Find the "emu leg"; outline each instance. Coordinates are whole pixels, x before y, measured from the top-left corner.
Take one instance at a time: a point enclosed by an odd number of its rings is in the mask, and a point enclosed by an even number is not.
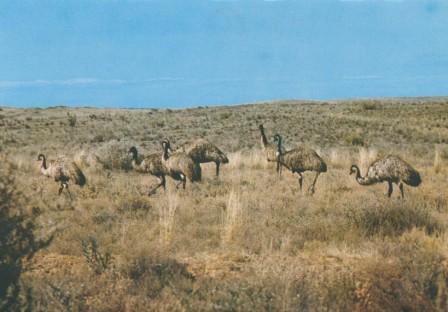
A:
[[[176,184],[176,189],[178,189],[179,185],[183,183],[185,181],[181,180],[180,179],[179,183]]]
[[[313,182],[311,186],[310,186],[308,191],[309,191],[311,195],[314,194],[315,190],[315,185],[317,181],[318,177],[320,174],[320,172],[317,172]]]
[[[299,176],[298,181],[299,179],[300,191],[302,192],[303,181],[303,177],[302,173],[298,172]]]
[[[404,187],[402,182],[400,182],[399,187],[401,194],[401,198],[404,199]]]
[[[216,162],[216,176],[218,177],[219,176],[220,162]]]
[[[71,192],[70,191],[67,183],[65,183],[63,184],[65,188],[66,188],[70,198],[72,200]]]
[[[154,188],[149,191],[148,196],[150,196],[155,193],[155,192],[159,187],[163,187],[165,191],[166,187],[165,189],[165,179],[166,178],[162,177],[160,179],[161,182]]]
[[[58,195],[60,196],[64,188],[64,184],[62,182],[58,191]]]
[[[182,180],[183,186],[184,191],[186,187],[186,177],[184,177],[184,179]]]
[[[392,194],[393,190],[393,186],[391,181],[388,181],[388,197],[390,198]]]

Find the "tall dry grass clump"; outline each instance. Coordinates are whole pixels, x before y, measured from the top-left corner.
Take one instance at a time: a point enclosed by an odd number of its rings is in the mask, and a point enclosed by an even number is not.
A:
[[[333,168],[342,169],[346,169],[350,166],[352,161],[348,150],[339,148],[331,148],[328,155],[329,161],[329,162]]]
[[[362,172],[366,172],[370,164],[377,159],[378,155],[378,153],[377,149],[373,148],[360,147],[359,152],[359,157],[358,155],[359,162],[359,166]]]
[[[367,203],[361,207],[351,207],[346,210],[346,217],[349,224],[359,230],[362,235],[368,237],[377,235],[382,236],[398,236],[405,232],[416,228],[424,230],[427,234],[439,234],[443,232],[443,227],[437,219],[432,216],[432,215],[424,205],[408,202],[404,203],[400,202],[387,202],[385,203]]]
[[[168,246],[172,240],[175,222],[175,218],[176,212],[179,206],[180,201],[178,195],[172,191],[167,192],[167,199],[166,204],[159,205],[159,217],[160,235],[161,245]]]
[[[106,143],[102,144],[99,148],[95,149],[94,154],[98,156],[101,161],[104,168],[109,169],[118,169],[127,170],[127,171],[132,169],[131,159],[128,155],[128,151],[130,146],[136,145],[137,144],[133,141],[126,142],[126,141],[111,140]]]
[[[98,170],[100,170],[104,167],[98,155],[97,156],[94,152],[83,149],[75,153],[73,159],[75,163],[84,168],[90,168]]]
[[[240,194],[233,190],[229,194],[226,207],[222,214],[222,241],[225,245],[231,242],[234,236],[234,234],[237,228],[242,225],[243,207],[241,201]]]
[[[445,166],[446,159],[448,159],[448,147],[446,146],[440,145],[436,145],[435,147],[435,151],[433,164],[433,168],[435,173],[441,173],[443,170]]]
[[[246,151],[239,151],[229,154],[229,169],[240,169],[245,168],[260,169],[264,169],[268,168],[270,164],[267,161],[265,155],[261,150],[257,149]]]

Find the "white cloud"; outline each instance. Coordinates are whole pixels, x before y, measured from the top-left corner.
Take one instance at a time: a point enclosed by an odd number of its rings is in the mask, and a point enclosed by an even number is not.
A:
[[[182,80],[182,78],[166,77],[161,77],[159,78],[155,78],[140,80],[133,80],[111,79],[82,78],[76,78],[61,80],[43,80],[39,79],[35,80],[0,80],[0,88],[13,88],[28,87],[51,86],[78,86],[101,85],[120,85],[124,84],[147,83],[166,82],[173,81],[177,81]]]
[[[357,75],[353,76],[344,76],[341,78],[348,80],[366,80],[377,79],[381,79],[382,77],[383,76],[375,75]]]
[[[337,1],[344,2],[398,2],[396,3],[407,1],[405,0],[339,0]]]

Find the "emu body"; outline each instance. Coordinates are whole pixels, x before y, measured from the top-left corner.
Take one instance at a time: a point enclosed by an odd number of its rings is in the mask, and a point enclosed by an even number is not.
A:
[[[40,171],[44,176],[53,178],[57,182],[61,184],[58,193],[60,196],[64,188],[68,191],[70,198],[71,196],[69,189],[69,181],[81,187],[85,185],[87,181],[85,176],[82,171],[75,162],[71,161],[67,161],[63,159],[53,160],[47,161],[45,155],[39,153],[37,160],[41,162],[40,167]]]
[[[177,181],[180,181],[177,187],[182,183],[185,190],[187,178],[191,182],[195,182],[200,181],[201,175],[201,169],[199,164],[195,164],[191,157],[184,152],[179,151],[171,152],[170,142],[166,139],[162,141],[163,153],[161,158],[163,165],[167,168],[167,172],[170,177]]]
[[[216,176],[219,176],[220,168],[220,164],[227,164],[229,161],[227,157],[217,146],[206,140],[202,139],[199,139],[193,142],[185,144],[182,149],[194,162],[198,165],[202,163],[214,162],[216,165]]]
[[[390,155],[374,161],[369,167],[365,177],[361,176],[360,170],[357,165],[351,165],[350,174],[355,174],[356,181],[361,185],[372,185],[377,183],[388,182],[388,197],[391,197],[393,190],[393,183],[397,184],[400,190],[402,199],[404,198],[404,188],[403,183],[413,187],[416,187],[420,185],[422,181],[419,172],[406,162],[399,157],[394,155]]]
[[[159,184],[154,188],[149,191],[148,196],[154,193],[159,187],[163,187],[164,191],[166,188],[166,180],[165,176],[168,174],[168,170],[162,162],[162,153],[153,153],[139,159],[137,148],[133,146],[129,149],[129,153],[132,157],[132,166],[135,171],[142,173],[146,173],[154,176],[159,179]]]
[[[314,194],[315,190],[315,185],[320,174],[327,171],[327,165],[319,155],[313,150],[308,148],[302,147],[298,147],[291,150],[285,152],[282,148],[282,137],[277,133],[274,137],[274,141],[277,142],[277,172],[280,173],[281,167],[285,167],[293,173],[297,173],[299,176],[299,180],[300,190],[302,190],[303,180],[303,173],[306,171],[310,171],[317,172],[314,179],[308,190],[309,193]]]

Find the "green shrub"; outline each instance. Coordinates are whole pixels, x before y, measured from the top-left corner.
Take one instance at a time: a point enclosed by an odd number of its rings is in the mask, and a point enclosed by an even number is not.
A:
[[[351,134],[345,137],[345,142],[348,144],[355,146],[363,146],[366,144],[363,137],[361,135],[357,134]]]
[[[21,260],[26,258],[30,258],[36,251],[46,246],[50,243],[51,239],[47,241],[42,241],[35,238],[34,233],[35,226],[34,221],[37,213],[28,215],[23,208],[24,203],[18,200],[22,197],[15,187],[12,166],[3,159],[1,159],[0,164],[0,311],[11,310],[17,309],[20,302],[20,290],[19,279],[22,271]]]
[[[75,114],[71,114],[70,112],[67,112],[67,117],[69,126],[71,127],[75,127],[77,122],[77,118]]]
[[[82,240],[81,245],[82,243],[82,249],[84,257],[87,263],[92,270],[95,274],[99,275],[103,273],[110,268],[112,262],[112,258],[110,252],[100,253],[98,245],[96,239],[93,237],[89,237],[86,239]]]
[[[380,107],[378,103],[374,101],[370,101],[368,102],[364,102],[362,105],[363,109],[366,110],[376,110]]]
[[[441,225],[435,220],[427,209],[408,203],[401,203],[378,203],[357,208],[350,208],[346,210],[346,216],[349,223],[357,229],[364,235],[368,237],[376,235],[385,236],[396,236],[401,234],[414,228],[418,228],[424,230],[427,234],[439,233],[443,230]]]
[[[106,169],[120,169],[128,171],[132,169],[132,160],[128,153],[128,149],[132,146],[136,144],[132,142],[126,142],[115,140],[110,140],[104,144],[95,151],[98,156]]]

